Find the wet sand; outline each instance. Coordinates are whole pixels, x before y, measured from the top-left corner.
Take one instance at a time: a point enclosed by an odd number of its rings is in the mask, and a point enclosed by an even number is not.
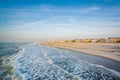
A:
[[[72,43],[58,42],[53,42],[49,43],[45,42],[46,43],[42,43],[43,45],[59,48],[66,49],[74,51],[83,53],[97,56],[106,58],[111,59],[115,61],[120,62],[120,43]]]

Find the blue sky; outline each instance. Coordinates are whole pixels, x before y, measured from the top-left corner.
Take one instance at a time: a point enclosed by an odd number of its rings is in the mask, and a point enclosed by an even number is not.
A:
[[[39,41],[51,39],[55,40],[62,39],[70,39],[81,38],[92,37],[90,38],[99,37],[108,37],[112,36],[116,37],[120,37],[120,0],[10,0],[0,0],[0,41]]]

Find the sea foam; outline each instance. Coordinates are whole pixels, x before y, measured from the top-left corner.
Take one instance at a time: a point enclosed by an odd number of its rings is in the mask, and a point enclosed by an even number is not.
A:
[[[67,52],[67,51],[60,49],[45,47],[40,45],[33,44],[29,45],[23,46],[22,45],[23,51],[19,53],[16,57],[14,61],[14,63],[16,66],[14,69],[15,73],[20,75],[14,77],[16,77],[16,79],[20,78],[21,75],[22,78],[20,79],[31,80],[89,80],[87,79],[92,80],[119,80],[120,78],[120,73],[102,66],[93,64],[89,62],[85,61],[82,60],[76,57],[72,54]]]

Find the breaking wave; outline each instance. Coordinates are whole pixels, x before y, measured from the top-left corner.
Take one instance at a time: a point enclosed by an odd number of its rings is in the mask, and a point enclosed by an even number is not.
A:
[[[14,67],[13,72],[14,74],[12,78],[14,79],[12,80],[120,80],[120,73],[102,66],[93,64],[80,59],[74,56],[73,54],[69,53],[65,50],[53,48],[45,47],[40,45],[34,44],[28,44],[30,45],[22,46],[22,50],[17,54],[15,59],[14,60]]]

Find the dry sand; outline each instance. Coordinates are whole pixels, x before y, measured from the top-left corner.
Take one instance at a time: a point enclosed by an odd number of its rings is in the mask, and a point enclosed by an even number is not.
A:
[[[54,47],[65,49],[66,49],[79,52],[83,53],[88,54],[94,55],[102,57],[107,58],[120,62],[120,43],[72,43],[58,42],[53,42],[49,43],[45,42],[46,43],[41,43],[44,45]]]

